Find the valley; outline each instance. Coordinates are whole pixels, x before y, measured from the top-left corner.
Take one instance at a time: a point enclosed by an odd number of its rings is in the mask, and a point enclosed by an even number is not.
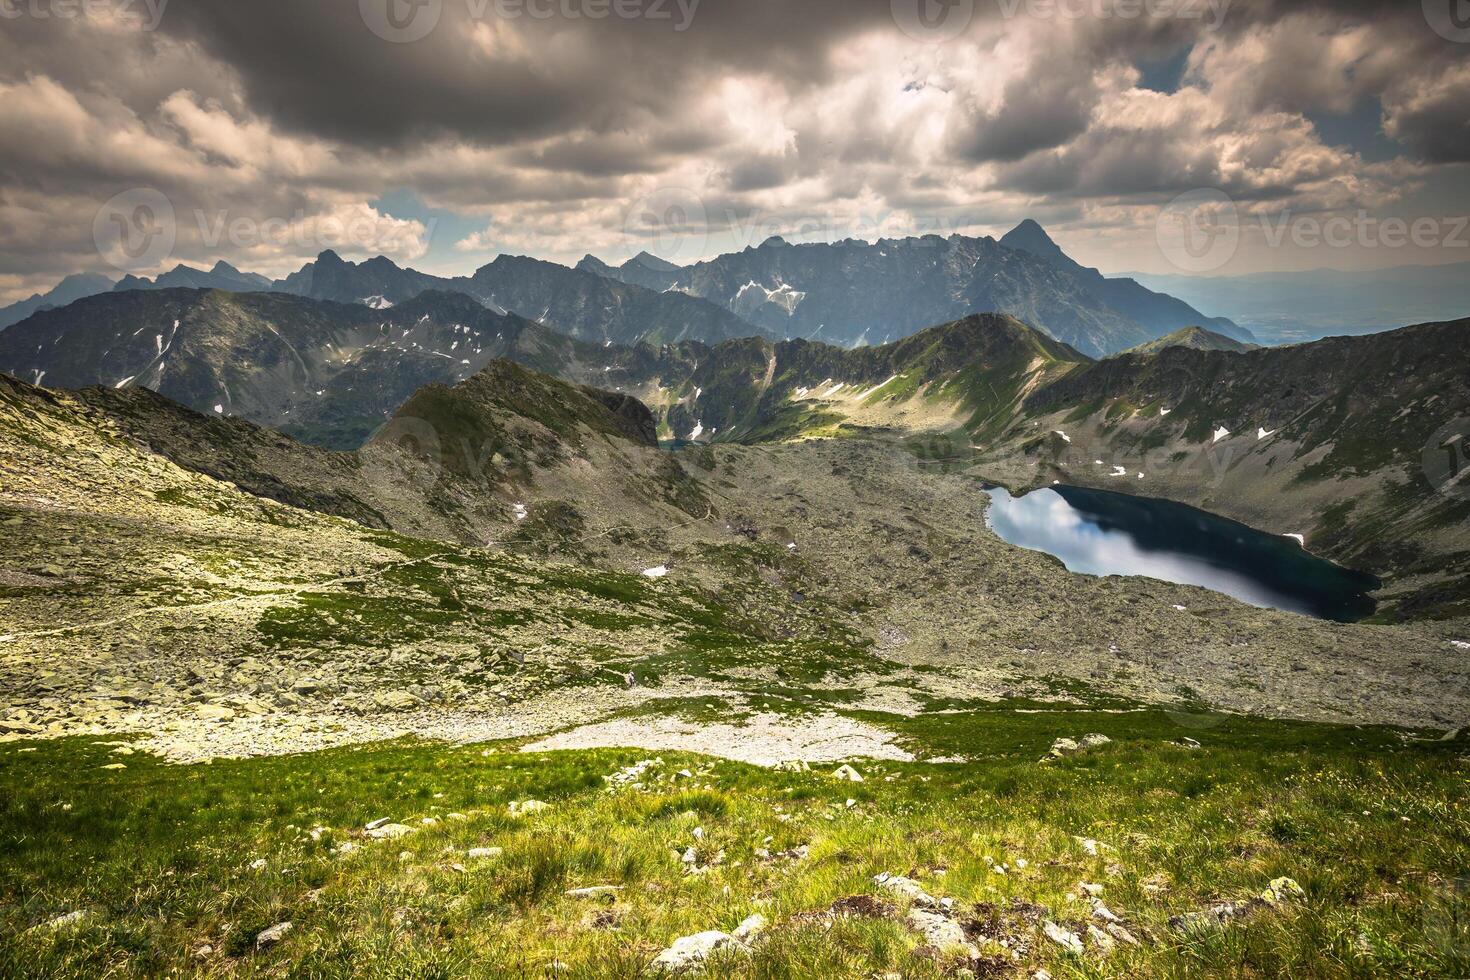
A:
[[[7,843],[0,966],[80,975],[122,961],[130,973],[301,970],[543,972],[589,977],[645,975],[678,936],[742,926],[701,968],[862,976],[877,963],[916,977],[953,972],[1163,975],[1203,956],[1216,970],[1324,971],[1324,934],[1350,928],[1354,963],[1437,975],[1462,963],[1457,892],[1430,872],[1383,902],[1353,908],[1355,896],[1391,887],[1382,867],[1434,869],[1463,842],[1463,742],[1448,734],[1470,710],[1470,684],[1457,621],[1343,625],[1246,605],[1216,592],[1152,579],[1083,577],[989,532],[984,479],[934,439],[869,430],[659,452],[653,414],[637,403],[495,361],[456,387],[422,389],[365,448],[345,453],[308,447],[241,420],[199,415],[143,390],[52,392],[9,380],[0,391],[0,522],[10,543],[0,595],[0,688],[8,692],[0,754],[10,784],[0,828],[42,828]],[[1223,926],[1210,910],[1287,879],[1305,889]],[[158,914],[143,916],[125,894],[143,880]],[[942,362],[910,398],[953,384]],[[80,881],[67,873],[86,854],[99,872]],[[927,947],[925,928],[957,936]]]

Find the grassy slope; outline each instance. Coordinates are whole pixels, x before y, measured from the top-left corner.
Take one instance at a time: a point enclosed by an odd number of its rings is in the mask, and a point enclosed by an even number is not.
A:
[[[1463,976],[1470,968],[1465,899],[1452,880],[1470,871],[1463,743],[1406,744],[1393,733],[1224,717],[1079,712],[965,712],[894,722],[919,754],[968,756],[966,764],[858,763],[868,780],[857,786],[817,773],[781,773],[667,753],[639,789],[605,790],[603,776],[653,754],[628,750],[544,754],[398,743],[304,756],[168,768],[136,754],[114,771],[108,747],[77,739],[5,748],[6,793],[0,815],[0,975],[121,976],[175,972],[329,976],[542,976],[558,961],[572,977],[635,977],[676,936],[734,924],[759,909],[773,928],[752,956],[719,960],[712,975],[866,977],[885,970],[936,977],[950,964],[913,955],[919,939],[896,920],[848,918],[829,924],[812,914],[851,894],[879,894],[871,878],[881,871],[910,875],[990,926],[1022,954],[996,975],[1025,975],[1042,966],[1058,977]],[[1082,880],[1105,884],[1104,900],[1146,944],[1104,960],[1073,960],[1034,932],[1027,911],[1079,928],[1088,910],[1068,897]],[[1308,891],[1304,905],[1191,938],[1170,932],[1166,918],[1219,899],[1251,896],[1277,875],[1291,875]],[[1056,733],[1106,732],[1115,744],[1060,763],[1037,763]],[[428,815],[443,821],[399,841],[366,842],[357,828],[381,816],[416,825]],[[685,876],[676,852],[692,844],[702,826],[701,863],[723,849],[726,862],[702,875]],[[254,935],[282,920],[295,928],[276,949],[254,952]],[[613,901],[566,898],[568,887],[624,885]],[[534,818],[511,819],[505,804],[534,797],[553,806]],[[79,927],[51,931],[32,927],[80,907],[90,914]],[[776,852],[809,845],[808,860],[762,859],[755,851]],[[467,848],[501,846],[500,859],[469,861]],[[1104,841],[1101,856],[1087,856],[1075,836]],[[345,859],[330,852],[349,839],[365,849]],[[1188,734],[1204,744],[1192,752],[1175,743]]]

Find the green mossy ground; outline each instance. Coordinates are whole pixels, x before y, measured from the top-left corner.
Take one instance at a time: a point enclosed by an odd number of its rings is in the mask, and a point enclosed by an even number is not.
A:
[[[1465,744],[1411,741],[1398,732],[1159,712],[1019,711],[1010,708],[904,718],[863,716],[895,730],[919,758],[963,756],[965,763],[861,763],[862,785],[666,752],[639,789],[608,790],[603,777],[656,753],[625,750],[521,754],[514,743],[464,747],[400,742],[291,757],[174,767],[82,738],[4,747],[0,764],[0,976],[151,975],[637,977],[673,938],[709,928],[728,929],[755,910],[772,921],[756,951],[713,961],[711,976],[808,977],[939,976],[954,963],[913,955],[921,940],[896,918],[829,918],[819,915],[845,896],[879,894],[871,878],[882,871],[911,875],[1024,952],[1018,962],[993,961],[997,976],[1025,976],[1042,967],[1057,977],[1449,977],[1470,974]],[[1037,915],[1078,929],[1088,910],[1068,897],[1082,880],[1105,884],[1104,900],[1146,943],[1103,960],[1071,958],[1035,932]],[[1304,903],[1195,936],[1177,935],[1166,920],[1217,900],[1247,898],[1284,874],[1307,890]],[[1038,763],[1055,736],[1106,733],[1114,743],[1062,762]],[[382,816],[421,828],[399,841],[364,841],[360,828]],[[695,844],[703,864],[724,850],[724,863],[687,876],[676,852]],[[593,902],[564,896],[570,887],[623,885],[615,899]],[[282,920],[294,927],[279,946],[256,952],[255,935]],[[531,818],[511,818],[507,803],[540,799],[552,808]],[[88,912],[78,925],[52,930],[42,924],[76,909]],[[468,848],[503,847],[499,859],[470,861]],[[807,859],[760,858],[802,846],[811,848]],[[332,854],[345,841],[363,845],[349,858]],[[1077,837],[1103,842],[1099,855],[1089,856]],[[701,701],[674,713],[717,711]]]

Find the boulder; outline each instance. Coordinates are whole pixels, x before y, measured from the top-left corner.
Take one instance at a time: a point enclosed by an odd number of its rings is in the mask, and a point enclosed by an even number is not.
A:
[[[1043,924],[1043,930],[1047,938],[1071,954],[1081,956],[1084,952],[1084,948],[1081,938],[1075,934],[1047,919]]]
[[[257,935],[255,942],[255,947],[257,951],[266,949],[280,942],[293,929],[293,922],[285,921],[264,930]]]
[[[386,823],[365,832],[367,837],[376,840],[388,840],[400,838],[413,833],[414,829],[406,825],[395,823]]]
[[[911,928],[922,935],[927,944],[942,950],[960,946],[968,946],[968,941],[964,929],[957,923],[943,915],[914,908],[908,915],[908,923]]]
[[[918,906],[932,908],[940,907],[940,902],[924,890],[920,883],[910,878],[883,873],[875,877],[875,881],[880,888],[906,898]]]
[[[1305,892],[1295,880],[1289,877],[1280,877],[1271,881],[1266,889],[1259,897],[1268,905],[1275,906],[1291,903],[1305,898]]]
[[[655,958],[652,965],[654,969],[672,973],[684,972],[699,968],[714,950],[739,943],[734,937],[721,931],[711,930],[679,938]]]
[[[399,712],[412,710],[424,704],[421,699],[406,691],[388,691],[375,693],[372,699],[374,706],[383,711]]]
[[[550,805],[544,802],[536,800],[511,802],[508,807],[509,814],[514,817],[527,816],[549,809]]]
[[[762,933],[764,932],[768,924],[767,919],[759,913],[754,913],[743,920],[736,928],[733,933],[734,938],[743,943],[750,943]]]
[[[1088,944],[1101,955],[1106,956],[1116,948],[1116,942],[1113,937],[1096,926],[1089,924],[1087,928],[1087,936]]]

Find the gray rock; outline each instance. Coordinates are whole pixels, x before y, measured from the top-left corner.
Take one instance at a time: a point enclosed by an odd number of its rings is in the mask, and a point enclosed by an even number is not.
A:
[[[679,938],[655,958],[652,965],[654,969],[672,973],[684,972],[699,968],[714,951],[738,943],[734,937],[724,932],[711,930]]]
[[[1080,956],[1085,952],[1081,937],[1048,920],[1043,923],[1043,930],[1047,938],[1071,954]]]
[[[366,831],[368,837],[375,840],[388,840],[400,838],[413,833],[415,829],[399,823],[388,823]]]
[[[914,908],[908,915],[908,925],[923,936],[926,943],[942,950],[954,947],[968,945],[966,934],[960,925],[943,915]]]
[[[257,951],[266,949],[280,942],[293,928],[292,922],[285,921],[264,930],[257,935],[255,945]]]
[[[768,924],[767,919],[759,913],[754,913],[746,918],[737,926],[732,935],[737,940],[743,943],[750,943],[762,933],[764,932]]]
[[[938,908],[942,904],[923,889],[920,883],[910,878],[883,873],[875,877],[874,881],[884,890],[908,899],[916,905],[929,908]]]

